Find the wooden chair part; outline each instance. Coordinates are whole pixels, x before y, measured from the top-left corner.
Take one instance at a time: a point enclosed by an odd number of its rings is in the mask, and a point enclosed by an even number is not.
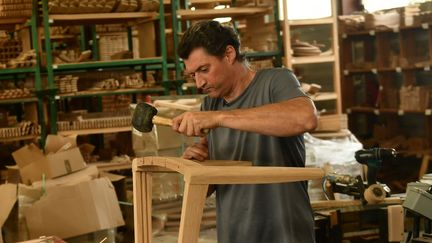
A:
[[[152,195],[152,173],[157,172],[178,172],[184,176],[184,191],[180,224],[178,243],[196,243],[198,240],[202,215],[208,187],[211,184],[262,184],[292,182],[324,178],[324,171],[318,168],[279,167],[261,166],[246,166],[251,164],[250,162],[238,161],[214,161],[196,162],[179,158],[169,157],[142,157],[133,160],[133,187],[135,243],[152,243],[151,211]]]

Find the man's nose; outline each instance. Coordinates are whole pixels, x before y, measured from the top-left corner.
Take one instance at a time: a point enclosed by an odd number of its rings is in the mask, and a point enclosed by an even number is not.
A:
[[[196,73],[195,76],[195,81],[198,89],[203,88],[205,86],[206,82],[204,78],[200,74]]]

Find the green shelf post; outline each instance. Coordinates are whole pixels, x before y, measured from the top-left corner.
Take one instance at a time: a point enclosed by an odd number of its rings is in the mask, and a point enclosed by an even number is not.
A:
[[[282,31],[279,18],[279,4],[278,0],[275,0],[274,2],[274,6],[273,10],[274,14],[274,23],[276,28],[277,42],[278,54],[276,54],[276,58],[277,66],[280,67],[282,66],[283,39],[282,35]]]
[[[48,0],[42,0],[43,25],[45,38],[46,65],[46,69],[48,82],[48,96],[50,112],[50,131],[53,135],[57,133],[57,111],[55,98],[56,92],[56,88],[54,82],[53,62],[52,55],[52,51],[50,31],[50,22],[48,10]]]
[[[175,69],[175,75],[176,75],[175,79],[177,80],[181,79],[181,73],[180,58],[176,50],[177,47],[179,42],[178,37],[179,32],[181,29],[181,24],[179,20],[178,22],[177,12],[178,0],[171,0],[171,4],[172,22],[172,27],[173,43],[174,49]]]
[[[160,0],[159,11],[159,24],[160,40],[160,44],[161,48],[160,48],[162,60],[162,81],[168,80],[168,76],[167,51],[166,41],[165,24],[165,20],[164,7],[163,0]]]
[[[43,94],[42,90],[43,90],[41,79],[41,75],[40,64],[41,63],[40,56],[40,51],[38,37],[37,22],[38,10],[37,5],[38,7],[38,0],[32,0],[32,15],[30,21],[30,28],[32,41],[31,44],[36,54],[36,65],[34,69],[35,87],[37,98],[38,119],[38,123],[41,127],[41,131],[39,143],[42,148],[44,147],[47,133],[46,129],[45,118],[44,113]]]
[[[189,0],[184,0],[184,9],[189,9],[190,4]],[[191,25],[189,20],[187,22],[186,20],[185,26],[187,30]]]
[[[92,39],[91,43],[92,47],[92,55],[93,61],[97,61],[100,60],[99,45],[99,37],[96,30],[96,26],[94,25],[91,26]]]
[[[238,27],[238,21],[231,20],[233,21],[234,30],[235,29],[239,34]],[[233,8],[234,7],[237,5],[237,1],[236,0],[232,0],[231,5],[232,3]]]
[[[86,40],[85,27],[81,25],[80,28],[80,51],[82,52],[86,50],[87,50],[87,44]]]
[[[127,37],[128,47],[128,51],[132,52],[133,54],[133,48],[134,50],[133,43],[133,37],[132,28],[131,26],[127,26]]]

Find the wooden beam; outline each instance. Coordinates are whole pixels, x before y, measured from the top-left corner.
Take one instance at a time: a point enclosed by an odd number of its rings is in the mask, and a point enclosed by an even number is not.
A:
[[[251,167],[237,166],[207,166],[209,167],[197,168],[189,168],[186,170],[184,175],[185,181],[191,184],[258,184],[279,183],[300,181],[307,180],[318,179],[324,177],[324,171],[319,168],[309,168],[285,167],[249,166]]]
[[[184,193],[182,208],[180,225],[178,243],[185,243],[198,242],[200,228],[206,196],[208,189],[208,185],[194,185],[186,183]]]

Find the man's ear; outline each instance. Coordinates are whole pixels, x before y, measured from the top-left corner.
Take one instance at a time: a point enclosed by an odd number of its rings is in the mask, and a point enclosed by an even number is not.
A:
[[[236,59],[236,54],[237,56],[235,49],[232,45],[228,45],[226,48],[225,53],[225,57],[230,64],[233,64]]]

